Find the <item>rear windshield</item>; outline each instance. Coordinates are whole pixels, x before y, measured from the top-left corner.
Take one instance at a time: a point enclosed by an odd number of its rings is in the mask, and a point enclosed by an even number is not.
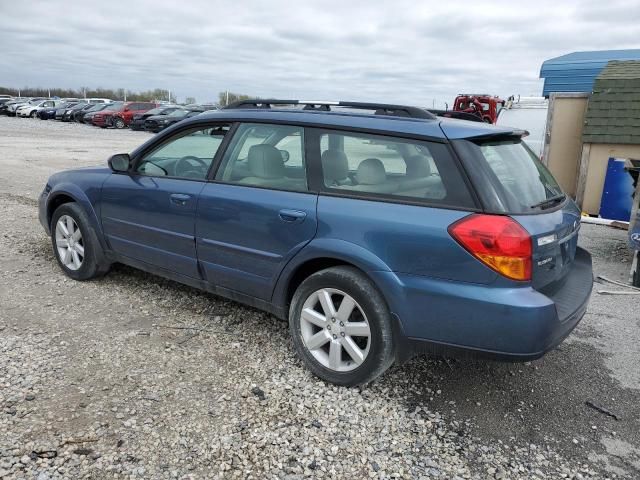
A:
[[[565,196],[558,184],[551,174],[526,144],[519,139],[515,140],[511,139],[499,141],[489,141],[475,144],[474,148],[486,162],[489,172],[489,180],[493,180],[496,185],[502,205],[502,210],[506,213],[532,213],[537,211],[544,210],[562,203]]]

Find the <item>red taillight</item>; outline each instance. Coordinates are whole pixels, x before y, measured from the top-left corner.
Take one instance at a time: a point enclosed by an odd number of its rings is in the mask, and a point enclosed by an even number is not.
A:
[[[473,214],[458,221],[448,228],[449,234],[468,251],[486,265],[508,278],[516,280],[531,280],[532,252],[531,237],[521,225],[511,218],[505,216]]]

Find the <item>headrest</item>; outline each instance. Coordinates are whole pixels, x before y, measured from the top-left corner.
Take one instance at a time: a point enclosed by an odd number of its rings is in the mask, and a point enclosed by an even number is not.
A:
[[[378,185],[386,182],[386,172],[383,164],[378,158],[369,158],[362,161],[357,168],[356,179],[359,185]]]
[[[251,146],[248,153],[248,166],[251,174],[257,177],[269,179],[276,178],[281,178],[285,176],[285,168],[283,159],[279,150],[273,146],[268,144],[261,144]]]
[[[346,179],[349,173],[348,161],[344,152],[339,150],[330,150],[323,151],[321,158],[322,166],[325,179],[332,181],[340,181]]]
[[[430,168],[429,160],[426,156],[417,154],[409,157],[405,159],[406,167],[406,176],[413,178],[420,178],[430,176],[431,173]]]

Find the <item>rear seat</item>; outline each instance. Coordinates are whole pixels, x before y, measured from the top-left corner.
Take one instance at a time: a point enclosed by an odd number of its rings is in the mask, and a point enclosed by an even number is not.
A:
[[[423,155],[414,155],[405,159],[406,167],[406,173],[405,178],[401,180],[397,193],[401,195],[422,198],[444,198],[446,193],[439,175],[432,175],[429,160],[429,158]]]
[[[346,185],[334,187],[356,191],[363,191],[375,193],[393,193],[399,188],[396,182],[390,181],[387,177],[385,168],[381,160],[374,158],[368,158],[359,163],[355,176],[356,185]]]

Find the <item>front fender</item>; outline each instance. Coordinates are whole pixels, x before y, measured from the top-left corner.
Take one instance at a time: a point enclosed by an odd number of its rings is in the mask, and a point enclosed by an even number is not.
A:
[[[388,265],[370,251],[356,244],[335,238],[316,238],[308,244],[289,261],[280,274],[272,296],[272,302],[276,307],[286,308],[288,286],[295,273],[301,266],[310,261],[320,259],[330,259],[337,260],[353,265],[365,272],[380,271],[391,272]]]
[[[62,195],[71,198],[83,208],[89,218],[90,226],[94,231],[103,249],[106,250],[101,223],[99,219],[99,215],[93,205],[99,200],[100,189],[96,188],[89,191],[89,194],[77,185],[73,183],[62,182],[53,186],[48,196],[46,204],[47,222],[50,226],[53,213],[53,209],[49,207],[54,204],[56,198]]]

